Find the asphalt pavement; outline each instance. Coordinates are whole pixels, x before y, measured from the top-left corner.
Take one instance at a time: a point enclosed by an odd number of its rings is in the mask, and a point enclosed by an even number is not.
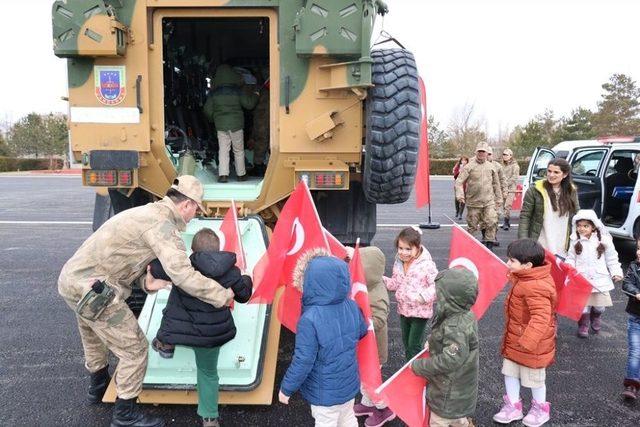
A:
[[[112,408],[109,404],[89,405],[84,402],[89,377],[83,366],[82,350],[73,314],[57,294],[56,281],[60,268],[90,234],[94,195],[93,190],[81,187],[79,177],[59,177],[15,176],[0,175],[0,426],[108,426]],[[575,336],[576,324],[563,318],[559,320],[557,361],[548,371],[547,391],[553,409],[550,426],[640,426],[640,404],[626,404],[619,398],[626,360],[626,297],[618,290],[611,293],[615,305],[604,314],[601,334],[582,341]],[[503,388],[499,348],[503,330],[504,290],[480,322],[480,381],[476,425],[493,425],[492,416],[499,409]],[[296,394],[288,407],[275,402],[270,406],[225,406],[220,409],[224,426],[304,426],[313,425],[309,407]],[[447,266],[451,225],[446,215],[453,216],[453,182],[446,178],[432,180],[432,220],[443,225],[439,230],[424,230],[423,241],[440,269]],[[386,271],[389,275],[394,254],[393,240],[403,226],[426,221],[427,209],[416,209],[413,198],[404,204],[380,206],[378,212],[378,231],[373,243],[381,248],[387,257]],[[148,411],[164,418],[170,426],[199,426],[194,406],[144,406]],[[390,351],[389,363],[383,368],[383,377],[388,377],[404,364],[398,317],[394,301],[389,321]],[[283,330],[276,376],[278,384],[290,360],[294,340],[292,334]],[[495,252],[504,259],[507,244],[516,238],[516,227],[508,232],[499,231],[500,246]],[[616,242],[625,266],[634,257],[634,245],[628,242]],[[526,406],[530,397],[528,390],[522,390]],[[386,425],[399,426],[404,424],[396,420]],[[515,213],[513,223],[518,223]]]

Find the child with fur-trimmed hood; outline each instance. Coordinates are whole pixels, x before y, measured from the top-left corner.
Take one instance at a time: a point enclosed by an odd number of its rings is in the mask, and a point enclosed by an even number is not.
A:
[[[614,289],[614,281],[622,281],[623,273],[611,235],[594,212],[594,210],[579,210],[573,218],[569,249],[566,262],[571,265],[589,281],[593,287],[591,295],[579,321],[577,335],[582,338],[588,338],[589,322],[593,331],[596,335],[601,327],[601,316],[607,306],[612,306],[612,301],[609,292]]]
[[[313,250],[301,257],[297,264],[293,275],[294,285],[302,291],[302,313],[298,323],[293,357],[282,382],[279,395],[279,401],[287,405],[291,395],[297,391],[310,403],[312,415],[318,425],[358,425],[353,409],[354,399],[360,388],[360,381],[356,356],[356,347],[359,340],[367,334],[367,327],[364,317],[356,304],[350,297],[351,282],[347,264],[342,260],[332,256],[325,250]]]

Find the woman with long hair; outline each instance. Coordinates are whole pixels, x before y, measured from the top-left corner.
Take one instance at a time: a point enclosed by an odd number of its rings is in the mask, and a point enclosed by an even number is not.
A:
[[[579,208],[576,188],[572,182],[570,165],[565,159],[557,158],[550,161],[547,167],[546,178],[538,181],[525,192],[519,223],[518,238],[530,238],[536,240],[546,249],[555,254],[566,256],[568,247],[571,220]]]
[[[454,182],[462,171],[465,165],[469,163],[469,158],[465,156],[461,156],[454,166],[453,171]],[[456,208],[455,219],[462,220],[462,215],[464,211],[465,206],[465,202],[459,202],[454,196],[455,210]]]

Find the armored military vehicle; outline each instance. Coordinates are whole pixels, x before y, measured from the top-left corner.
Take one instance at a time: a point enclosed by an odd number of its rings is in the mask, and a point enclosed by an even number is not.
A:
[[[376,204],[405,202],[411,193],[416,165],[421,111],[417,71],[413,55],[403,48],[371,49],[375,16],[387,14],[387,6],[379,0],[57,0],[52,8],[54,53],[68,63],[70,149],[76,162],[82,163],[82,183],[97,189],[94,229],[115,213],[162,197],[178,174],[193,174],[204,183],[206,215],[220,218],[234,199],[241,215],[242,238],[251,267],[267,246],[268,227],[276,223],[281,207],[299,180],[307,181],[323,223],[329,231],[344,243],[372,240],[376,229]],[[222,403],[271,403],[279,330],[268,306],[240,305],[234,310],[239,336],[222,350],[220,360]],[[226,184],[218,181],[218,143],[215,129],[202,112],[219,67],[224,64],[233,67],[241,79],[241,90],[259,95],[258,107],[243,112],[247,165],[255,164],[249,179],[240,181],[232,174]],[[151,355],[142,401],[165,402],[194,401],[194,356],[179,349],[170,364]],[[139,322],[150,338],[155,333],[166,294],[148,297]],[[218,221],[206,218],[190,222],[185,241],[202,226],[219,227]],[[262,168],[254,158],[261,145],[266,160]]]

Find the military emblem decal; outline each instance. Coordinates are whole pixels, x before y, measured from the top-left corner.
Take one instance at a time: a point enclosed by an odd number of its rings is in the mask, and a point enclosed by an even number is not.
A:
[[[95,95],[100,103],[111,106],[119,104],[123,101],[126,95],[126,81],[125,66],[94,66],[95,88]]]

